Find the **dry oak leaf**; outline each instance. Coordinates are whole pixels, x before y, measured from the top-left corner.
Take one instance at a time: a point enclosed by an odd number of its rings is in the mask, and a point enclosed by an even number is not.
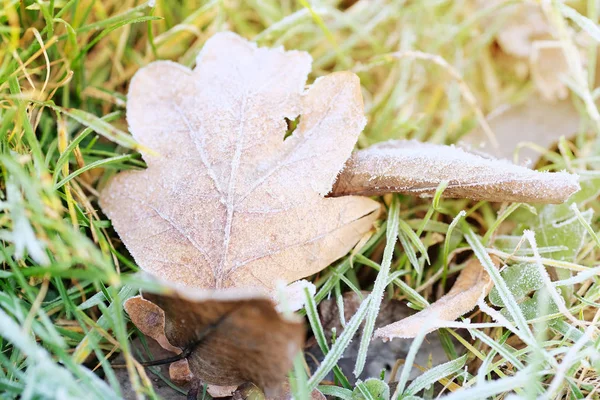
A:
[[[445,181],[449,184],[443,193],[443,197],[464,198],[501,202],[561,203],[579,189],[578,176],[564,172],[552,173],[536,171],[501,160],[468,152],[458,147],[423,143],[412,140],[396,140],[381,143],[354,153],[333,188],[331,196],[360,195],[372,196],[393,192],[426,196],[432,196],[440,184]]]
[[[455,320],[473,309],[482,295],[487,295],[493,286],[491,279],[477,259],[471,259],[467,264],[458,277],[455,283],[449,292],[423,310],[411,316],[378,329],[375,332],[375,337],[380,338],[386,341],[396,338],[415,338],[424,327],[428,333],[446,326],[447,322]]]
[[[208,40],[197,58],[197,66],[193,71],[172,62],[154,62],[136,73],[128,90],[127,118],[132,134],[137,141],[160,154],[141,153],[149,167],[143,171],[129,171],[118,174],[101,194],[101,206],[140,267],[162,279],[196,288],[216,288],[251,286],[271,291],[278,280],[291,282],[319,271],[348,252],[371,227],[378,214],[379,203],[364,197],[324,198],[350,155],[365,121],[358,77],[348,72],[334,73],[318,80],[305,92],[304,87],[312,60],[306,52],[261,48],[232,33],[218,33]],[[295,119],[299,114],[302,119],[293,134],[286,138],[286,118]]]
[[[163,311],[165,316],[164,333],[169,344],[188,354],[187,361],[194,378],[210,384],[223,386],[238,385],[251,381],[267,393],[276,393],[292,365],[293,358],[301,349],[304,339],[304,330],[301,318],[294,316],[286,317],[276,311],[275,304],[269,297],[255,290],[233,288],[214,290],[195,290],[171,286],[167,292],[162,294],[144,292],[143,297],[131,298],[136,300],[125,305],[129,315],[140,314],[140,307],[145,302]]]

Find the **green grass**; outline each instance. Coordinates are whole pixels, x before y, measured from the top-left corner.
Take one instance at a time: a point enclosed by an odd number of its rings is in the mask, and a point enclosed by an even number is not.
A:
[[[309,51],[314,60],[310,81],[336,70],[352,70],[360,75],[369,123],[358,141],[361,148],[386,139],[411,138],[439,143],[454,143],[480,124],[485,115],[501,104],[518,102],[534,90],[532,82],[496,60],[494,38],[507,19],[493,17],[506,3],[476,10],[472,1],[395,1],[391,0],[335,1],[255,0],[243,1],[157,0],[155,8],[132,0],[1,0],[0,11],[0,398],[117,398],[122,394],[109,359],[118,353],[124,354],[131,383],[140,396],[154,397],[151,373],[135,366],[135,360],[149,355],[133,354],[128,341],[139,334],[125,316],[121,304],[144,284],[132,275],[138,269],[97,205],[98,190],[119,170],[144,167],[124,120],[125,95],[128,81],[139,68],[156,59],[172,59],[190,67],[206,39],[220,30],[232,30],[263,45]],[[594,61],[600,32],[595,2],[569,1],[567,6],[553,2],[547,11],[554,33],[570,54],[569,76],[570,98],[581,113],[581,128],[553,150],[543,150],[540,163],[545,169],[577,172],[584,188],[568,205],[536,207],[438,199],[432,201],[395,195],[380,200],[392,208],[378,230],[356,255],[344,258],[313,278],[318,290],[308,310],[311,329],[329,354],[317,371],[307,371],[300,359],[295,365],[293,386],[298,394],[318,386],[333,396],[349,399],[354,388],[344,379],[353,373],[336,367],[341,351],[365,318],[370,331],[379,306],[377,296],[369,297],[334,344],[326,343],[314,307],[325,298],[358,288],[406,301],[419,310],[448,290],[467,255],[474,253],[492,274],[500,302],[472,314],[472,322],[491,322],[484,327],[469,327],[470,336],[463,339],[454,328],[439,332],[447,354],[456,360],[433,369],[414,382],[408,382],[408,368],[399,373],[396,396],[432,398],[431,383],[441,382],[456,399],[501,398],[512,391],[527,398],[600,399],[599,354],[600,284],[597,268],[600,251],[598,232],[600,177],[598,173],[600,117],[596,104],[595,61],[583,66],[574,55],[573,30],[585,30],[593,38],[584,52]],[[525,287],[516,275],[493,270],[488,253],[537,270],[543,278]],[[334,369],[337,386],[323,386],[322,378]],[[406,360],[409,365],[424,337],[416,338]],[[536,244],[521,239],[527,230],[536,231]],[[361,344],[361,363],[369,342]],[[495,324],[488,314],[504,317]]]

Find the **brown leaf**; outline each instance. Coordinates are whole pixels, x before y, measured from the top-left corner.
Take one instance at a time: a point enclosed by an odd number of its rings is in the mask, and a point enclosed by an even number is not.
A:
[[[127,119],[135,140],[160,154],[142,153],[149,169],[120,173],[101,194],[101,206],[139,265],[144,269],[167,280],[199,288],[220,288],[238,286],[252,286],[272,290],[277,280],[291,282],[319,271],[344,254],[370,229],[379,209],[379,203],[364,197],[324,198],[348,158],[365,123],[359,80],[353,73],[339,72],[317,80],[307,91],[303,91],[311,60],[306,52],[259,48],[233,33],[219,33],[207,41],[193,71],[172,62],[155,62],[137,72],[128,92]],[[300,124],[293,134],[284,140],[287,125],[285,119],[301,114]]]
[[[140,296],[135,296],[128,299],[124,302],[124,309],[129,315],[131,320],[141,332],[155,340],[164,349],[176,354],[180,354],[182,350],[172,345],[167,338],[165,332],[165,314],[163,310],[155,304],[147,300]],[[179,383],[185,383],[191,381],[193,377],[186,359],[171,363],[169,367],[169,375],[172,380]]]
[[[558,141],[561,136],[571,137],[578,131],[580,121],[580,117],[571,100],[560,101],[555,103],[549,103],[542,100],[540,94],[534,93],[527,98],[521,103],[507,107],[488,118],[490,126],[495,134],[499,144],[497,148],[493,147],[482,129],[478,129],[470,133],[464,138],[464,142],[469,144],[476,148],[485,148],[486,151],[495,156],[512,160],[516,149],[520,143],[531,142],[545,149],[549,148]],[[518,150],[518,164],[528,159],[534,162],[539,158],[540,153],[524,146]]]
[[[272,391],[278,387],[285,378],[292,364],[293,357],[300,351],[304,338],[303,322],[295,317],[286,318],[277,312],[272,300],[255,291],[239,289],[199,290],[172,289],[167,294],[143,293],[144,298],[164,310],[166,323],[165,332],[169,342],[180,349],[189,353],[187,360],[194,377],[208,384],[224,386],[237,385],[247,382],[252,382],[267,392]]]
[[[444,197],[465,198],[476,200],[551,203],[561,203],[579,189],[578,176],[564,172],[552,173],[534,171],[508,162],[474,154],[453,146],[438,145],[413,141],[394,140],[374,145],[369,148],[355,152],[340,175],[332,191],[332,196],[359,195],[380,195],[391,192],[430,196],[434,194],[439,184],[445,180],[449,183],[444,193]]]
[[[165,315],[163,310],[156,305],[140,296],[135,296],[126,300],[124,304],[124,309],[129,315],[132,321],[141,332],[155,340],[166,350],[170,351],[176,354],[181,353],[181,349],[174,346],[169,342],[165,334]]]
[[[435,302],[423,310],[409,317],[376,330],[375,336],[384,340],[390,340],[396,338],[412,338],[418,335],[425,324],[430,325],[425,332],[430,332],[443,327],[445,322],[455,320],[473,309],[481,295],[490,291],[493,284],[489,276],[477,259],[471,259],[461,272],[451,290]]]

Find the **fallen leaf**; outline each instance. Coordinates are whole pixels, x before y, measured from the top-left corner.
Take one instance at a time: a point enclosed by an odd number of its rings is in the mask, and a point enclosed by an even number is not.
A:
[[[446,322],[455,320],[473,309],[482,295],[488,293],[492,287],[492,282],[489,276],[477,259],[471,259],[461,272],[451,290],[435,302],[423,310],[409,317],[376,330],[375,337],[390,340],[396,338],[414,338],[419,334],[424,325],[428,325],[426,332],[428,333],[443,327]]]
[[[166,350],[170,351],[177,354],[181,353],[181,349],[174,346],[169,342],[165,334],[165,314],[163,310],[155,304],[145,299],[141,296],[135,296],[124,302],[124,309],[129,315],[132,321],[141,332],[155,340]]]
[[[251,384],[247,384],[243,385],[236,390],[230,400],[294,400],[289,381],[285,381],[282,385],[281,391],[278,394],[266,397],[259,388]],[[307,400],[326,400],[325,396],[317,389],[314,389]]]
[[[471,153],[457,147],[401,140],[395,140],[377,144],[366,149],[355,152],[338,179],[332,192],[332,196],[357,195],[379,195],[391,192],[432,196],[441,182],[447,181],[448,185],[443,194],[444,197],[465,198],[477,200],[551,203],[562,202],[579,189],[578,176],[564,172],[555,173],[538,172],[500,160]]]
[[[505,107],[496,111],[488,119],[489,124],[497,139],[499,146],[494,148],[482,129],[477,129],[466,136],[463,141],[476,148],[481,148],[497,157],[512,160],[516,149],[521,143],[530,142],[548,150],[562,136],[571,137],[579,130],[580,116],[571,101],[567,100],[550,103],[543,101],[540,95],[535,92],[521,103]],[[518,164],[527,160],[535,161],[539,158],[540,153],[524,146],[518,150]]]
[[[173,346],[166,337],[165,328],[165,314],[163,310],[155,304],[145,299],[141,296],[135,296],[124,301],[124,308],[132,321],[141,332],[155,340],[162,348],[173,353],[179,354],[183,351],[180,348]],[[169,364],[169,375],[172,380],[180,384],[190,382],[193,378],[187,360],[183,359]]]
[[[304,339],[304,325],[298,317],[285,317],[276,311],[274,302],[268,297],[254,290],[232,289],[208,290],[198,291],[173,287],[165,294],[143,293],[143,298],[151,302],[164,311],[165,317],[165,334],[169,343],[183,351],[195,378],[210,384],[222,386],[238,385],[247,382],[253,382],[267,393],[275,391],[284,380],[292,364],[293,359],[300,350]]]
[[[339,72],[317,80],[307,91],[303,91],[311,60],[306,52],[260,48],[232,33],[219,33],[207,41],[193,71],[172,62],[155,62],[136,72],[128,92],[127,118],[133,137],[144,147],[150,148],[160,155],[141,152],[149,167],[143,171],[127,171],[116,176],[101,194],[101,205],[134,258],[143,269],[164,279],[197,288],[216,288],[249,286],[273,290],[277,279],[291,282],[319,271],[346,253],[371,227],[378,214],[379,203],[364,197],[324,198],[348,158],[365,123],[359,80],[353,73]],[[299,115],[302,119],[292,135],[284,139],[288,119]]]

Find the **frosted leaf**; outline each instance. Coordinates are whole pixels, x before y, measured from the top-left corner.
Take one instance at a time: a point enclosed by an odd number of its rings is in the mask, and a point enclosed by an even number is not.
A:
[[[555,302],[551,301],[549,295],[544,293],[547,288],[543,288],[535,292],[532,297],[527,297],[521,302],[518,305],[526,320],[533,320],[550,314],[559,313],[560,311]],[[508,321],[513,321],[513,317],[507,309],[504,308],[499,311]]]
[[[513,295],[516,301],[519,301],[523,299],[530,293],[543,287],[544,286],[544,282],[537,264],[531,263],[519,263],[506,268],[500,273],[505,282],[509,290]],[[499,307],[504,307],[504,303],[501,298],[497,289],[495,287],[490,291],[489,299],[492,304]]]
[[[318,80],[305,92],[304,87],[312,59],[304,52],[260,48],[232,33],[219,33],[207,41],[193,71],[173,62],[155,62],[137,72],[128,90],[127,118],[133,138],[156,153],[142,152],[149,169],[120,173],[101,194],[101,206],[140,267],[169,281],[197,288],[215,288],[253,286],[269,291],[274,289],[276,280],[291,282],[317,272],[348,252],[371,227],[380,207],[377,202],[363,197],[324,198],[348,158],[365,123],[359,79],[349,72],[335,73]],[[284,139],[287,118],[292,119],[301,114],[300,124],[290,137]]]
[[[411,316],[376,330],[375,336],[387,340],[398,338],[415,338],[426,323],[430,327],[427,332],[433,331],[445,326],[447,322],[455,320],[473,309],[482,295],[488,293],[493,284],[489,276],[477,259],[471,259],[461,272],[451,290],[435,302],[423,310]]]
[[[588,232],[584,225],[580,222],[575,213],[566,205],[546,206],[538,212],[538,226],[536,229],[538,246],[542,247],[561,246],[563,250],[555,251],[547,254],[546,256],[553,259],[573,262],[585,243]],[[594,213],[592,209],[588,209],[580,213],[587,224],[591,223]]]
[[[552,173],[534,171],[508,162],[471,153],[456,147],[417,142],[418,141],[391,140],[354,153],[334,186],[331,196],[358,195],[379,195],[391,192],[432,196],[441,182],[447,181],[448,185],[442,196],[456,198],[467,198],[475,200],[552,203],[563,202],[573,193],[579,189],[578,176],[564,172]]]

